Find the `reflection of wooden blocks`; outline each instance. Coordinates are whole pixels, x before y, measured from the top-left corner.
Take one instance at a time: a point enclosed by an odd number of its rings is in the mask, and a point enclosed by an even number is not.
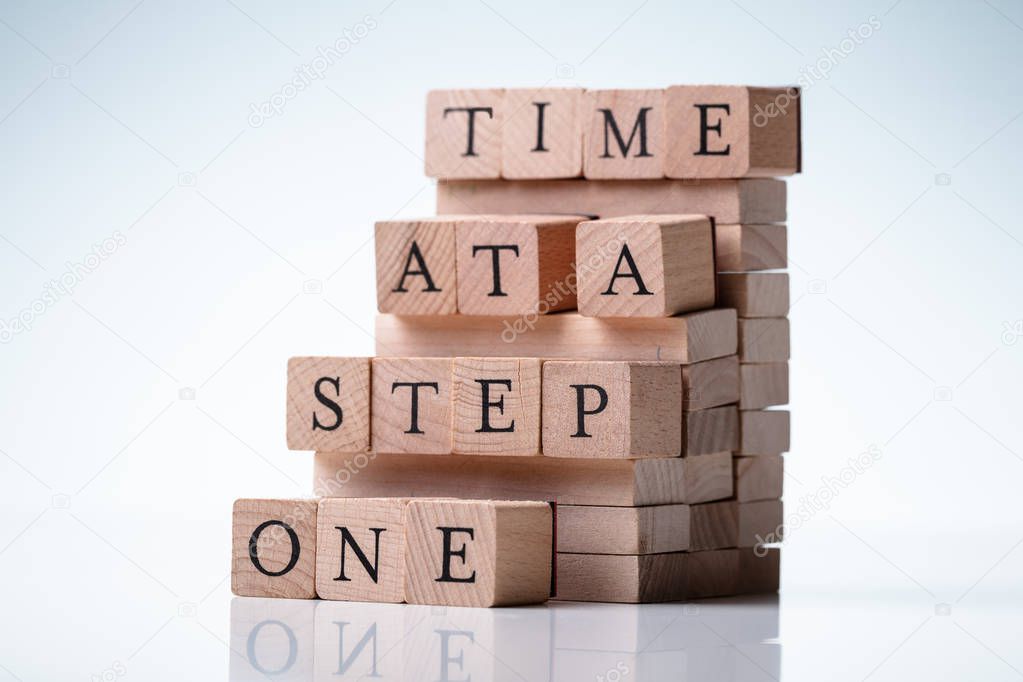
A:
[[[739,504],[729,500],[695,505],[690,506],[690,551],[695,552],[718,549],[729,548],[738,546],[739,532]]]
[[[372,363],[372,397],[371,416],[373,447],[377,453],[449,454],[452,448],[451,427],[451,380],[452,360],[447,358],[373,358]]]
[[[738,504],[738,521],[739,547],[753,547],[758,545],[778,543],[782,541],[784,535],[783,522],[783,504],[781,500],[761,500],[763,501],[747,502]]]
[[[739,402],[740,396],[740,368],[737,356],[724,357],[683,366],[682,377],[684,396],[683,409],[687,411],[701,410]]]
[[[234,502],[232,529],[232,560],[231,589],[234,594],[240,596],[311,599],[316,597],[315,582],[317,501],[298,499],[239,499]]]
[[[712,228],[710,219],[705,216],[677,215],[647,215],[583,222],[578,226],[576,247],[579,308],[581,314],[596,317],[662,317],[714,306],[715,290]]]
[[[776,455],[763,455],[751,457],[736,457],[734,461],[735,481],[735,498],[740,502],[748,502],[762,500],[781,499],[783,489],[783,457]]]
[[[457,219],[456,225],[458,311],[467,315],[525,315],[572,309],[576,308],[576,294],[574,286],[575,236],[576,226],[586,217],[527,215],[515,215]]]
[[[321,601],[316,604],[315,621],[315,677],[311,678],[316,682],[331,680],[374,680],[384,682],[398,682],[404,679],[403,661],[406,644],[405,619],[408,607],[399,604],[332,601]],[[262,675],[245,679],[261,679]],[[302,682],[308,682],[310,678],[304,677]],[[246,650],[244,641],[240,650]]]
[[[753,318],[739,320],[738,332],[739,336],[739,357],[741,363],[764,363],[787,362],[790,357],[790,326],[788,318]]]
[[[375,243],[378,311],[385,313],[428,315],[452,314],[457,313],[456,287],[455,228],[452,219],[440,217],[415,220],[378,221],[375,226]]]
[[[717,275],[718,293],[717,306],[736,309],[739,318],[786,317],[789,310],[789,277],[787,273],[726,273]]]
[[[734,595],[738,593],[740,561],[740,550],[731,548],[688,553],[689,563],[686,598],[695,599]]]
[[[632,603],[646,603],[672,601],[684,599],[689,554],[681,552],[644,555],[610,555],[559,553],[557,559],[557,599],[564,601],[586,601]]]
[[[489,455],[540,455],[541,383],[541,360],[529,358],[463,358],[454,359],[452,373],[452,410],[453,452],[458,454]]]
[[[425,154],[425,172],[428,177],[443,178],[496,178],[500,176],[501,166],[502,89],[478,89],[474,90],[435,90],[428,93]]]
[[[690,506],[676,504],[641,507],[615,507],[559,505],[557,509],[557,551],[571,553],[636,555],[686,551],[690,544]]]
[[[738,550],[740,554],[739,567],[739,579],[738,594],[766,594],[779,592],[780,583],[780,548],[762,548],[758,550],[754,548],[745,548]]]
[[[734,488],[732,458],[731,452],[722,452],[691,457],[681,458],[685,465],[685,489],[682,501],[688,504],[696,504],[724,499],[732,496]]]
[[[739,445],[739,434],[740,416],[736,406],[725,406],[683,413],[682,423],[683,455],[688,456],[702,455],[725,451],[735,451]]]
[[[546,456],[563,457],[627,458],[679,456],[681,451],[682,377],[681,367],[674,363],[570,361],[550,361],[543,364],[543,412],[542,417],[543,451]]]
[[[325,498],[320,500],[317,517],[316,588],[319,598],[346,601],[365,601],[398,603],[404,601],[404,566],[405,560],[404,517],[407,500],[399,498],[379,498],[361,499]]]
[[[716,268],[718,272],[739,272],[774,269],[783,269],[787,267],[787,231],[785,225],[773,224],[719,224],[715,224],[715,248]]]
[[[740,364],[740,383],[741,393],[739,404],[740,410],[758,410],[773,406],[784,405],[789,402],[789,375],[787,363],[768,363],[764,364]]]
[[[272,676],[273,680],[283,682],[306,682],[314,678],[315,653],[313,643],[316,632],[315,619],[317,608],[322,602],[315,601],[265,598],[233,598],[230,603],[230,656],[228,681],[241,682]],[[97,674],[93,679],[102,679]]]
[[[737,453],[743,455],[780,454],[790,450],[790,413],[786,410],[751,410],[740,412],[740,438]]]
[[[595,90],[586,92],[583,111],[584,139],[584,173],[587,178],[601,179],[618,178],[632,179],[645,178],[663,178],[664,172],[665,131],[664,126],[663,90]]]
[[[350,451],[365,451],[370,445],[370,358],[314,357],[292,357],[288,362],[287,395],[287,446],[293,450]]]
[[[553,513],[550,505],[542,502],[512,502],[445,500],[412,500],[406,509],[406,530],[405,592],[408,603],[465,606],[496,606],[541,603],[548,599],[551,588]]]
[[[580,88],[543,88],[539,89],[509,89],[504,92],[504,116],[502,156],[502,177],[510,179],[530,179],[573,178],[582,175],[582,114],[584,91]]]
[[[729,178],[789,175],[800,171],[800,117],[798,88],[764,88],[707,85],[703,86],[674,86],[666,90],[664,100],[666,127],[665,164],[666,176],[676,178]]]

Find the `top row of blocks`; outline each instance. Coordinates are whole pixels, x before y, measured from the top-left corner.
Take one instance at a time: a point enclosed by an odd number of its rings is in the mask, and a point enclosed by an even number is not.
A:
[[[645,179],[656,178],[697,179],[783,176],[800,172],[800,92],[798,88],[762,88],[742,86],[674,86],[663,90],[503,89],[438,90],[428,94],[425,157],[426,175],[442,179],[545,179],[585,177],[591,179]]]

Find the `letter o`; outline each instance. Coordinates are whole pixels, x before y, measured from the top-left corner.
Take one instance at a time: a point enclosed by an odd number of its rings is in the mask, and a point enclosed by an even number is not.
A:
[[[250,664],[259,672],[264,675],[277,675],[289,670],[294,664],[297,658],[297,640],[293,631],[284,623],[278,620],[267,620],[259,623],[251,631],[247,640],[246,651]],[[288,657],[283,666],[276,670],[268,670],[257,661],[255,649],[256,640],[263,627],[271,625],[279,626],[289,639]]]
[[[258,526],[253,532],[249,540],[249,556],[252,563],[259,572],[270,577],[279,577],[289,572],[296,566],[300,556],[301,548],[297,534],[291,526],[281,520],[268,520]],[[272,526],[281,526],[287,533],[292,546],[290,558],[286,566],[281,571],[270,571],[263,567],[258,556],[258,540],[263,531]]]

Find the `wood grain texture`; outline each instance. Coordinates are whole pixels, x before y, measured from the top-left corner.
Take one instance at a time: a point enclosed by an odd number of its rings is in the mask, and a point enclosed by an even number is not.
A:
[[[447,217],[383,221],[375,223],[375,243],[377,302],[379,312],[399,314],[443,315],[457,313],[455,238],[455,223]]]
[[[769,594],[778,592],[780,587],[780,576],[781,550],[777,548],[766,548],[766,552],[759,553],[751,548],[744,548],[739,550],[740,557],[739,566],[739,577],[738,594]]]
[[[737,356],[733,355],[686,365],[682,372],[683,394],[683,410],[688,411],[701,410],[736,403],[740,400],[740,368]]]
[[[592,554],[635,555],[685,551],[690,547],[690,509],[689,505],[676,504],[641,507],[618,507],[559,505],[557,511],[557,552]]]
[[[690,554],[679,552],[634,556],[560,553],[557,558],[557,599],[563,601],[614,602],[621,603],[649,603],[675,601],[685,598],[689,558]]]
[[[542,88],[538,89],[509,89],[504,91],[504,125],[502,131],[502,177],[516,180],[535,179],[574,178],[582,175],[583,124],[582,120],[584,91],[580,88]]]
[[[743,363],[768,363],[787,362],[790,358],[790,324],[788,318],[759,318],[743,319],[738,320],[739,361]]]
[[[441,178],[499,178],[501,169],[503,89],[478,89],[474,90],[435,90],[428,93],[426,111],[425,172],[428,177]],[[489,113],[481,110],[472,115],[466,108],[490,108]]]
[[[665,145],[664,90],[590,90],[585,93],[583,108],[584,154],[584,174],[587,179],[615,179],[664,178],[664,159]]]
[[[541,399],[542,361],[534,358],[480,358],[458,357],[452,362],[452,430],[453,452],[458,454],[479,455],[528,456],[541,454]]]
[[[784,520],[783,504],[781,500],[763,500],[751,502],[738,503],[738,547],[755,547],[759,545],[770,544],[781,542],[784,536],[783,524]]]
[[[542,435],[543,454],[548,457],[611,458],[673,457],[681,454],[682,375],[681,366],[675,363],[574,361],[547,361],[543,366]]]
[[[409,603],[420,604],[484,607],[543,603],[549,598],[551,586],[553,521],[551,505],[540,502],[431,500],[411,500],[406,511],[405,597]]]
[[[740,272],[775,269],[783,269],[788,266],[787,255],[787,229],[785,225],[777,224],[716,224],[715,229],[715,252],[717,272]]]
[[[740,412],[740,438],[737,453],[743,455],[779,454],[789,451],[791,427],[789,410],[754,410]]]
[[[713,408],[683,413],[682,424],[683,456],[694,456],[726,451],[734,451],[739,447],[740,430],[740,416],[736,406],[729,405]]]
[[[294,357],[289,359],[287,373],[287,408],[286,415],[287,447],[293,450],[328,450],[361,451],[370,447],[370,359],[337,357]]]
[[[739,404],[740,410],[758,410],[773,406],[784,405],[789,402],[789,372],[787,363],[769,363],[765,364],[740,364],[740,385],[741,393]]]
[[[576,232],[578,295],[580,314],[594,317],[662,317],[713,307],[715,299],[715,284],[712,225],[709,217],[696,215],[635,215],[580,223]]]
[[[732,456],[730,452],[716,453],[684,458],[680,461],[685,462],[685,488],[682,503],[695,504],[725,499],[734,495]]]
[[[739,590],[740,550],[733,548],[688,553],[689,567],[686,594],[687,599],[698,599],[737,595]]]
[[[640,214],[701,214],[713,217],[718,224],[769,223],[783,222],[786,218],[786,186],[784,180],[766,179],[685,181],[681,180],[570,180],[528,181],[489,180],[477,181],[439,181],[437,188],[437,214],[548,213],[582,214],[603,218]]]
[[[376,316],[376,355],[386,357],[453,357],[463,355],[476,355],[492,357],[542,357],[552,359],[624,360],[677,362],[686,364],[735,354],[737,347],[737,328],[735,310],[717,309],[670,318],[593,318],[570,313],[539,316],[532,319],[470,316]]]
[[[725,273],[717,275],[718,293],[717,306],[734,308],[740,318],[778,317],[787,317],[790,303],[789,292],[789,275],[785,273]]]
[[[736,501],[727,500],[716,502],[692,505],[690,509],[690,551],[695,552],[735,547],[739,546],[739,505]]]
[[[740,502],[781,499],[783,491],[783,457],[775,455],[764,455],[752,457],[739,456],[734,458],[735,492],[735,499]]]
[[[304,499],[239,499],[233,504],[232,527],[232,558],[231,585],[232,593],[239,596],[270,597],[293,599],[312,599],[316,597],[315,580],[316,552],[317,501]]]
[[[449,454],[452,450],[451,407],[452,401],[452,360],[448,358],[373,358],[371,388],[372,395],[371,416],[373,450],[379,453]]]
[[[404,601],[405,530],[404,517],[408,500],[400,498],[379,498],[363,499],[325,498],[320,500],[317,514],[316,591],[320,599],[352,601],[399,603]]]

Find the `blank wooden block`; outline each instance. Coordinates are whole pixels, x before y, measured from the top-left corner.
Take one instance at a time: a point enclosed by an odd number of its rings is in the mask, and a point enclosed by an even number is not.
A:
[[[739,594],[767,594],[779,592],[780,584],[780,548],[763,548],[759,550],[752,548],[739,549],[740,558],[739,565]]]
[[[583,111],[584,131],[584,174],[586,178],[605,179],[660,178],[664,176],[664,155],[666,144],[664,136],[664,90],[592,90],[586,92]]]
[[[534,319],[469,316],[376,316],[376,355],[386,357],[451,357],[463,355],[475,355],[491,357],[540,357],[552,359],[574,359],[678,362],[684,364],[735,354],[737,346],[736,311],[729,309],[716,309],[670,318],[591,318],[572,313],[538,316]]]
[[[311,599],[316,597],[315,582],[317,511],[317,501],[301,499],[239,499],[234,502],[232,522],[232,558],[231,587],[234,594],[240,596]]]
[[[675,178],[729,178],[789,175],[800,171],[800,108],[798,88],[762,88],[706,85],[702,86],[675,86],[667,89],[664,100],[666,126],[665,175]]]
[[[516,315],[539,314],[574,309],[576,305],[575,276],[575,229],[585,216],[531,215],[495,216],[458,219],[456,230],[458,311],[467,315]]]
[[[372,403],[371,416],[373,447],[377,453],[449,454],[452,448],[451,411],[452,392],[451,387],[452,360],[448,358],[372,358]]]
[[[548,599],[551,588],[553,521],[551,505],[541,502],[514,502],[447,500],[413,500],[408,504],[406,520],[405,598],[409,603],[481,607],[541,603]]]
[[[694,456],[726,451],[734,451],[739,447],[740,421],[739,411],[735,405],[725,406],[683,413],[682,422],[683,456]]]
[[[689,567],[686,594],[686,599],[699,599],[734,595],[739,594],[740,550],[733,548],[688,553]]]
[[[789,451],[790,447],[790,413],[786,410],[754,410],[740,412],[740,439],[737,453],[742,455],[779,454]]]
[[[288,362],[287,395],[287,446],[293,450],[362,451],[370,447],[370,358],[320,357],[292,357]]]
[[[789,277],[787,273],[724,273],[717,276],[718,293],[717,306],[722,307],[734,308],[740,318],[778,317],[786,317],[789,309]]]
[[[542,360],[532,358],[463,358],[454,359],[452,370],[452,412],[453,452],[459,454],[484,455],[540,455],[541,383]]]
[[[775,455],[766,455],[751,457],[735,457],[734,462],[735,490],[735,499],[740,502],[781,499],[783,489],[783,457]]]
[[[790,327],[788,318],[753,318],[751,319],[739,319],[738,335],[739,339],[739,360],[743,363],[766,363],[787,362],[790,357]]]
[[[739,505],[735,501],[727,500],[716,502],[692,505],[690,509],[690,551],[694,552],[735,547],[739,545]]]
[[[643,507],[618,507],[557,505],[557,551],[571,553],[635,555],[685,551],[690,547],[690,509],[688,505],[675,504]]]
[[[580,88],[543,88],[539,89],[509,89],[504,91],[504,116],[502,158],[502,177],[510,179],[534,179],[573,178],[582,175],[583,144],[582,117],[584,91]]]
[[[715,224],[715,250],[716,268],[718,272],[741,272],[774,269],[783,269],[787,267],[787,229],[785,225],[775,224],[719,224]]]
[[[783,504],[781,500],[764,500],[760,501],[738,503],[738,547],[755,547],[761,545],[781,542],[784,536],[783,521],[784,521]]]
[[[701,410],[738,402],[740,398],[740,371],[737,356],[734,355],[692,364],[683,367],[682,377],[684,396],[683,409],[687,411]]]
[[[230,604],[230,642],[224,644],[230,648],[228,682],[248,682],[269,677],[280,682],[306,682],[313,678],[315,655],[314,639],[316,631],[314,622],[319,601],[269,598],[232,598]],[[103,679],[99,674],[93,679]]]
[[[425,157],[425,172],[428,177],[472,179],[477,178],[499,178],[501,170],[501,138],[503,89],[479,89],[475,90],[435,90],[428,93],[427,106]]]
[[[693,504],[708,502],[730,498],[734,491],[732,456],[730,452],[721,452],[693,457],[681,458],[686,466],[684,471],[685,481],[685,487],[682,502]]]
[[[740,382],[741,396],[739,402],[740,410],[758,410],[768,407],[787,404],[789,400],[789,376],[787,363],[770,363],[766,364],[740,364]]]
[[[597,317],[662,317],[712,307],[715,299],[713,241],[711,220],[705,216],[677,215],[638,215],[580,223],[576,233],[576,248],[579,309],[582,315]]]
[[[563,601],[584,601],[630,603],[648,603],[674,601],[685,598],[689,554],[680,552],[634,556],[560,553],[557,558],[557,599]]]
[[[317,515],[316,592],[320,599],[398,603],[404,601],[404,565],[405,561],[404,516],[408,500],[400,498],[377,498],[361,499],[325,498],[320,500]]]
[[[454,314],[457,310],[455,239],[455,226],[452,219],[445,217],[377,222],[375,226],[375,243],[378,311],[386,313],[413,315],[435,315]]]
[[[677,363],[574,361],[550,361],[543,364],[542,411],[542,441],[544,455],[552,457],[615,458],[668,457],[681,455],[682,371]]]

